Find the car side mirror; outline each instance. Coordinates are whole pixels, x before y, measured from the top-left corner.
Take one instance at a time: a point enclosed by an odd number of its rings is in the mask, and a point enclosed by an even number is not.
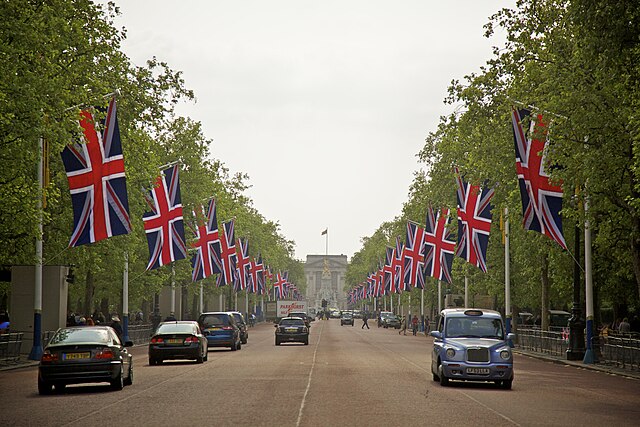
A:
[[[516,334],[514,333],[508,333],[507,336],[507,340],[510,341],[514,340],[516,338]]]
[[[429,335],[437,339],[442,339],[442,333],[439,331],[431,331]]]

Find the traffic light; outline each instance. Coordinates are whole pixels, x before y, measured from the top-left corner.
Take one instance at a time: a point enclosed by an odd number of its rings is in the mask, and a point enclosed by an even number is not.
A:
[[[68,284],[74,284],[75,282],[75,276],[74,271],[73,269],[74,265],[70,265],[68,271],[68,273],[65,279]]]

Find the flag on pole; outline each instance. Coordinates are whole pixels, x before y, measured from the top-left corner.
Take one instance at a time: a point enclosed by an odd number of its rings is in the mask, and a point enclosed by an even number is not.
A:
[[[220,258],[220,244],[218,230],[215,199],[212,198],[209,202],[208,209],[205,216],[204,208],[200,206],[199,215],[194,210],[194,216],[197,222],[194,230],[196,241],[191,244],[191,248],[196,248],[196,252],[192,258],[192,279],[194,282],[205,278],[217,273],[222,273],[215,262],[215,257]]]
[[[407,224],[406,238],[404,250],[404,282],[409,288],[416,287],[420,289],[424,289],[424,266],[425,248],[424,229],[417,224],[410,221]]]
[[[219,233],[220,241],[220,258],[216,256],[215,261],[218,267],[221,271],[217,278],[217,285],[218,287],[226,285],[235,285],[236,277],[236,262],[235,231],[235,220],[231,220],[222,224],[222,233]]]
[[[250,271],[250,258],[248,254],[248,239],[239,238],[237,241],[237,260],[236,265],[238,281],[234,284],[236,292],[247,289],[252,286],[251,281],[252,277]]]
[[[101,124],[103,128],[102,135],[97,132],[92,114],[86,110],[81,112],[80,122],[83,132],[85,144],[77,143],[65,147],[61,155],[68,180],[73,208],[74,224],[69,247],[93,243],[113,236],[131,233],[131,227],[126,184],[123,154],[116,112],[116,103],[114,97],[109,104],[105,119]]]
[[[326,235],[328,232],[328,228],[326,229],[323,231],[322,231],[321,235]]]
[[[563,234],[561,214],[563,196],[562,183],[551,183],[547,169],[548,163],[545,157],[545,148],[548,136],[547,126],[540,113],[534,118],[529,110],[512,108],[512,120],[516,158],[516,168],[522,201],[523,221],[523,228],[542,233],[558,243],[563,249],[567,249]],[[522,122],[529,117],[530,120],[529,132],[525,132]]]
[[[468,262],[480,268],[483,272],[487,272],[486,256],[492,219],[491,206],[490,201],[494,194],[494,189],[482,189],[478,186],[466,182],[461,178],[456,166],[455,172],[457,187],[457,198],[458,230],[456,255],[464,259]]]
[[[161,175],[157,177],[154,188],[150,192],[147,201],[151,210],[142,216],[150,254],[147,270],[151,270],[178,260],[186,258],[186,249],[179,179],[179,169],[177,164],[162,171]]]
[[[455,243],[452,234],[447,227],[450,221],[449,214],[449,209],[441,209],[436,216],[434,213],[432,207],[429,207],[426,219],[425,234],[425,274],[434,277],[439,280],[452,284],[451,272]]]

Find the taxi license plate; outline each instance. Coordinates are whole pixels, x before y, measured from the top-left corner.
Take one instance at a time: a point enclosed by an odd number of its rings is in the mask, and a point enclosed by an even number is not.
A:
[[[169,344],[182,344],[183,342],[183,340],[182,339],[178,339],[172,338],[174,339],[168,339],[165,341]]]
[[[298,328],[286,328],[286,332],[297,332],[298,330]]]
[[[85,359],[89,359],[90,357],[90,353],[88,352],[83,352],[81,353],[63,353],[63,360],[72,360]]]
[[[490,373],[490,369],[488,368],[467,368],[466,370],[467,374],[477,374],[486,375]]]

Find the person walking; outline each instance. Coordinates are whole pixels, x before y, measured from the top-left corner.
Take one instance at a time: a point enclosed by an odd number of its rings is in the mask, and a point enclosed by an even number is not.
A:
[[[366,326],[367,329],[371,329],[370,328],[368,325],[368,314],[365,310],[365,312],[363,312],[363,324],[361,328],[362,330]]]
[[[399,332],[399,334],[402,334],[406,335],[407,325],[407,321],[406,317],[401,317],[401,328]]]
[[[412,330],[413,336],[416,336],[418,328],[418,320],[417,315],[414,315],[411,322],[412,322]]]
[[[122,325],[121,325],[119,316],[116,314],[112,316],[111,320],[111,325],[110,325],[116,332],[121,341],[122,340],[123,330]]]

